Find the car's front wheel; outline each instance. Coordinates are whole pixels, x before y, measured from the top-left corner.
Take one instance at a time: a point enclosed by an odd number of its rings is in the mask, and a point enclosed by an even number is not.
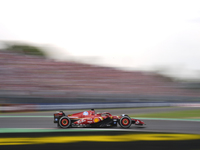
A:
[[[71,123],[71,121],[69,117],[65,116],[64,116],[59,119],[58,126],[60,126],[62,128],[66,128],[70,127]]]
[[[119,121],[119,125],[123,128],[129,128],[131,126],[132,122],[130,117],[128,116],[123,116]]]

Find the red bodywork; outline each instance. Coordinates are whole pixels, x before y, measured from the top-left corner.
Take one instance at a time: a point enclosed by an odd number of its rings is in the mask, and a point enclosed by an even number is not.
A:
[[[66,116],[69,117],[73,122],[73,124],[78,125],[84,125],[97,123],[102,121],[108,118],[111,119],[116,120],[116,121],[122,118],[123,116],[124,115],[120,116],[114,116],[107,112],[99,113],[95,113],[95,111],[91,110],[90,111],[86,111],[73,114],[70,114]],[[141,125],[146,124],[142,121],[137,119],[130,119],[132,120],[132,124],[139,125]],[[54,116],[61,116],[64,114],[60,112],[61,113],[54,114]]]

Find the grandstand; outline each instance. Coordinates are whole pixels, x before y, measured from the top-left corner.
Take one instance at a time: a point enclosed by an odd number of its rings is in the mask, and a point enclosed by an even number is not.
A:
[[[198,97],[200,97],[200,93],[199,90],[191,90],[180,88],[180,84],[169,80],[166,80],[167,78],[151,73],[136,71],[124,71],[118,70],[114,68],[105,67],[101,67],[93,65],[77,63],[73,62],[57,62],[53,60],[40,57],[36,56],[31,56],[19,54],[4,51],[0,51],[0,96],[41,97],[99,97],[103,96],[104,97],[109,96],[113,97],[120,96],[130,97],[141,96],[160,96],[164,97],[171,96]]]

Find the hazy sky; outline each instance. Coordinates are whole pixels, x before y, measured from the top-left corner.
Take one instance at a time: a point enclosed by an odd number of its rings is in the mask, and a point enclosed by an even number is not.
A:
[[[134,69],[154,69],[163,66],[171,68],[171,73],[178,76],[189,77],[200,75],[200,0],[68,0],[0,0],[0,40],[10,40],[25,41],[40,44],[46,44],[57,48],[52,53],[57,53],[56,58],[64,58],[69,55],[81,57],[85,56],[98,57],[98,61],[94,62],[110,66],[125,67],[130,67]]]

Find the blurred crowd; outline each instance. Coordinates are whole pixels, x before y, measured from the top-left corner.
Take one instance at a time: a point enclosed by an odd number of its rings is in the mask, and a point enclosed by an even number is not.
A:
[[[0,95],[27,96],[52,97],[62,97],[75,96],[83,94],[99,94],[104,95],[109,94],[113,95],[117,94],[132,95],[149,95],[172,96],[193,96],[200,97],[200,92],[195,90],[190,90],[181,88],[180,84],[176,83],[165,77],[151,73],[135,71],[136,72],[127,71],[123,71],[112,68],[106,67],[102,67],[91,65],[72,62],[57,62],[53,60],[37,56],[32,56],[2,51],[0,53]]]

